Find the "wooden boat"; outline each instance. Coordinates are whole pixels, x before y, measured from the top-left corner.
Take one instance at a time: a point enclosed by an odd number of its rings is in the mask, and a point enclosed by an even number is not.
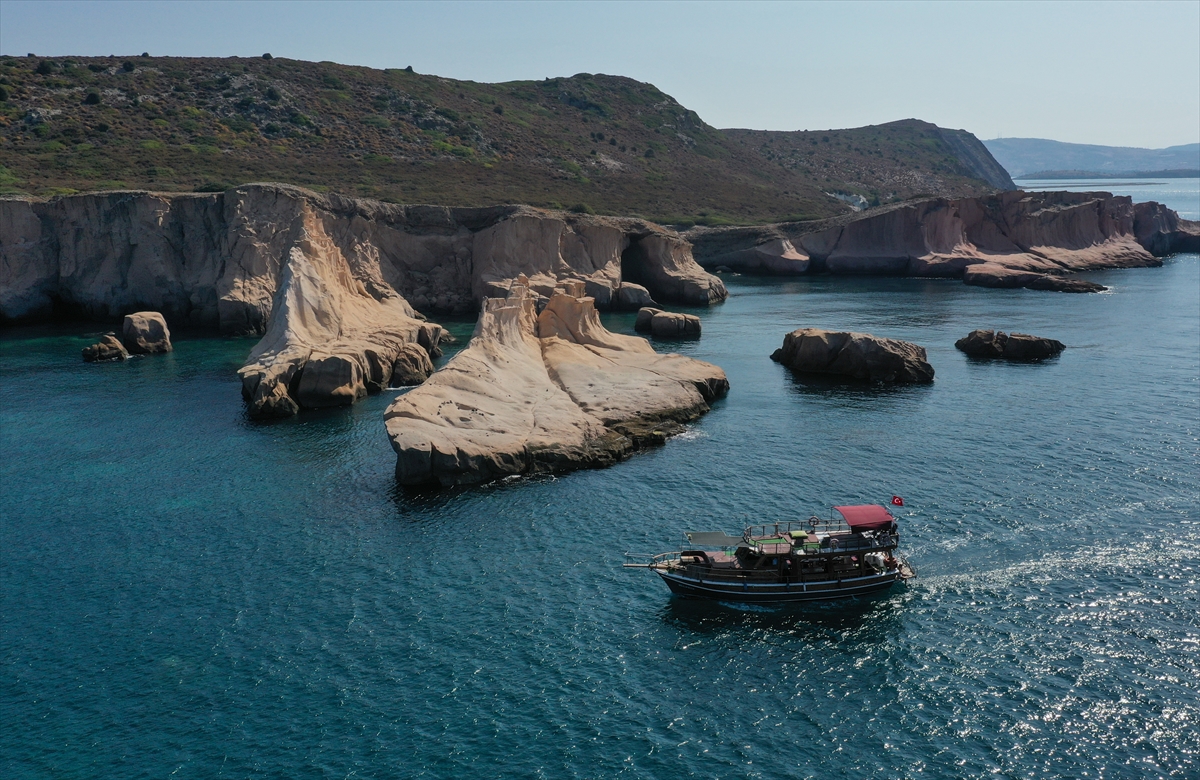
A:
[[[774,603],[837,599],[885,591],[895,583],[916,576],[916,569],[902,556],[896,553],[900,538],[895,517],[884,507],[879,505],[836,506],[828,521],[815,517],[806,520],[747,527],[740,538],[720,532],[687,532],[688,546],[678,551],[649,556],[649,561],[625,563],[626,568],[645,568],[661,576],[673,593],[683,597],[747,603]]]

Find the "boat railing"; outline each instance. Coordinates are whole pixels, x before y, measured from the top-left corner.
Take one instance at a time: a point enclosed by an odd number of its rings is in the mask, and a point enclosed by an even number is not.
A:
[[[746,527],[743,538],[753,546],[768,552],[775,552],[780,544],[791,544],[798,552],[821,553],[839,550],[857,550],[894,547],[898,545],[898,536],[883,530],[856,532],[844,521],[824,520],[815,516],[803,521],[789,521]],[[820,541],[814,542],[808,540],[815,536]]]

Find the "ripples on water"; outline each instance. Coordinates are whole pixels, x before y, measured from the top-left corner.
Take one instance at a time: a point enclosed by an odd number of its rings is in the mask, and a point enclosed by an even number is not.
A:
[[[1178,256],[1163,268],[1087,274],[1114,288],[1107,296],[985,290],[948,282],[896,279],[729,280],[732,299],[703,315],[705,338],[678,349],[724,366],[734,389],[686,435],[611,469],[435,493],[397,489],[381,415],[392,394],[270,425],[245,420],[234,372],[252,341],[180,338],[172,355],[90,367],[77,358],[96,328],[12,329],[0,341],[0,497],[3,501],[0,767],[5,777],[394,777],[1197,777],[1200,746],[1200,572],[1200,257]],[[822,512],[833,502],[881,501],[900,493],[905,546],[923,576],[888,594],[848,604],[771,609],[675,601],[651,574],[621,570],[622,552],[669,550],[683,533]],[[880,390],[794,377],[767,358],[787,330],[803,325],[863,330],[925,344],[938,374],[933,386]],[[952,344],[975,326],[1013,329],[1060,338],[1070,349],[1042,366],[969,361]],[[610,327],[631,330],[631,317],[612,316]]]

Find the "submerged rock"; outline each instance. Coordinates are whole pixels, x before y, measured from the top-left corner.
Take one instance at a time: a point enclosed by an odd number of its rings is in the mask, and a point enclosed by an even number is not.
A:
[[[1002,331],[980,330],[973,331],[965,337],[955,342],[956,348],[970,356],[984,358],[1000,358],[1017,361],[1037,361],[1058,355],[1065,349],[1065,345],[1057,340],[1018,333],[1006,334]]]
[[[101,362],[127,359],[129,354],[122,343],[116,337],[115,333],[109,333],[102,337],[99,342],[85,347],[82,351],[82,359],[86,362]]]
[[[785,335],[783,346],[771,355],[771,359],[799,372],[840,375],[866,381],[892,383],[924,383],[933,381],[935,371],[927,361],[925,348],[908,342],[852,332],[833,332],[817,329],[799,329]]]
[[[1032,271],[1016,269],[994,263],[988,262],[967,266],[964,270],[963,278],[964,284],[996,288],[1017,288],[1078,293],[1102,292],[1108,289],[1104,286],[1087,280],[1065,278],[1061,276]]]
[[[720,367],[674,354],[657,354],[645,339],[610,333],[602,327],[592,298],[583,296],[583,282],[565,282],[564,291],[553,294],[539,315],[535,294],[519,279],[511,285],[506,298],[486,300],[471,343],[420,386],[396,399],[385,414],[388,433],[397,456],[396,478],[403,485],[476,483],[516,474],[609,466],[640,447],[660,442],[709,409],[709,403],[727,392],[728,382]]]
[[[168,327],[162,313],[146,311],[125,315],[123,323],[122,336],[125,347],[132,353],[141,354],[166,353],[173,350]]]

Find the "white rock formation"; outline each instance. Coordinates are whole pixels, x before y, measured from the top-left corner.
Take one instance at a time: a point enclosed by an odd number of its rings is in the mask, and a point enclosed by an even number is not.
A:
[[[217,194],[173,195],[142,192],[115,192],[38,200],[0,199],[0,321],[48,318],[58,306],[105,320],[141,309],[160,311],[169,322],[236,333],[265,333],[242,370],[243,390],[254,416],[292,415],[300,407],[348,403],[387,384],[405,343],[417,342],[436,355],[438,326],[422,326],[409,301],[428,313],[469,313],[485,295],[504,295],[515,276],[527,274],[531,286],[547,298],[565,280],[577,280],[606,309],[617,299],[651,300],[650,293],[686,303],[709,303],[725,298],[724,285],[693,262],[686,240],[642,220],[572,215],[517,206],[470,209],[395,205],[314,193],[285,185],[248,185]],[[661,286],[646,291],[631,283],[621,299],[626,264]],[[409,355],[403,376],[411,382],[424,368]]]
[[[387,429],[397,456],[397,478],[403,485],[476,483],[514,474],[608,466],[641,446],[660,441],[709,409],[708,403],[727,392],[728,382],[719,367],[675,354],[658,355],[644,339],[614,334],[604,329],[582,282],[565,282],[566,291],[553,292],[540,316],[527,278],[521,277],[511,285],[506,299],[486,299],[472,342],[425,383],[394,401],[385,414]]]

